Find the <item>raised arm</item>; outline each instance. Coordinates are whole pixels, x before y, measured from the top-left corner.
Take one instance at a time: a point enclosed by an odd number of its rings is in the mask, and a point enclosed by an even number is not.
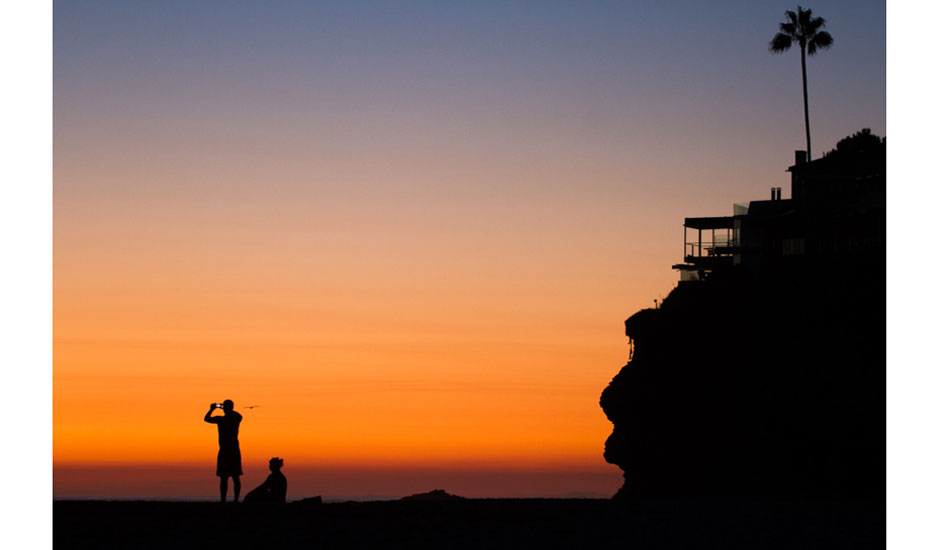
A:
[[[212,417],[211,415],[214,411],[216,407],[216,404],[212,403],[208,411],[204,417],[204,421],[209,423],[213,423],[217,424],[218,417]]]

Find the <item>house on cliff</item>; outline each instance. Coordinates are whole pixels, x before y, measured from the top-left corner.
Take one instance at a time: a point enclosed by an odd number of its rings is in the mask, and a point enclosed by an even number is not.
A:
[[[605,443],[604,460],[623,469],[625,481],[615,498],[722,499],[817,502],[850,501],[882,502],[886,495],[886,388],[885,143],[867,130],[840,141],[832,152],[809,163],[800,152],[790,169],[791,195],[774,188],[770,199],[735,206],[732,215],[684,219],[684,261],[674,266],[683,277],[658,307],[645,308],[625,320],[625,332],[634,345],[630,359],[602,392],[600,404],[614,428]]]
[[[885,142],[865,130],[839,142],[836,148],[819,159],[808,162],[804,151],[796,151],[795,164],[787,169],[791,176],[791,197],[782,199],[782,188],[772,188],[770,199],[734,205],[732,216],[684,218],[683,262],[673,266],[680,274],[680,283],[704,280],[712,274],[731,271],[744,273],[757,279],[779,270],[790,269],[841,258],[865,255],[883,255],[885,248],[885,201],[886,167]]]

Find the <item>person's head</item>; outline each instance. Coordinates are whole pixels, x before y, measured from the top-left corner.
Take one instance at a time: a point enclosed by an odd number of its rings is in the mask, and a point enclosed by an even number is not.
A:
[[[224,401],[223,400],[222,407],[225,412],[229,412],[233,410],[234,408],[234,402],[229,399],[228,399]]]
[[[278,472],[283,465],[283,459],[277,457],[273,457],[269,462],[269,469],[273,472]]]

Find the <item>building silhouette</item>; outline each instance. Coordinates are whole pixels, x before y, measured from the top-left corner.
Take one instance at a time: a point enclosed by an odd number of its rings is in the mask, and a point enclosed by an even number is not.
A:
[[[855,255],[883,255],[885,250],[885,183],[886,179],[885,144],[866,130],[838,143],[838,148],[819,159],[808,162],[804,151],[795,151],[795,164],[788,168],[791,178],[791,197],[782,199],[782,188],[772,188],[770,200],[757,200],[744,204],[734,204],[732,216],[692,217],[684,218],[683,261],[672,267],[680,272],[680,282],[704,280],[713,273],[733,271],[758,279],[775,275],[775,270],[796,269],[822,260]],[[854,141],[862,142],[851,148]]]

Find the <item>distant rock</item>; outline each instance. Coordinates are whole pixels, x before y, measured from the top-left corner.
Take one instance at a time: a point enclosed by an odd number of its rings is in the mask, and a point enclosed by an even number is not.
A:
[[[314,496],[312,497],[305,498],[295,502],[303,504],[309,504],[307,505],[318,504],[316,505],[322,504],[322,496]]]
[[[399,499],[402,501],[436,501],[459,500],[465,500],[465,497],[460,496],[447,493],[447,492],[441,489],[437,489],[424,493],[415,494]]]

